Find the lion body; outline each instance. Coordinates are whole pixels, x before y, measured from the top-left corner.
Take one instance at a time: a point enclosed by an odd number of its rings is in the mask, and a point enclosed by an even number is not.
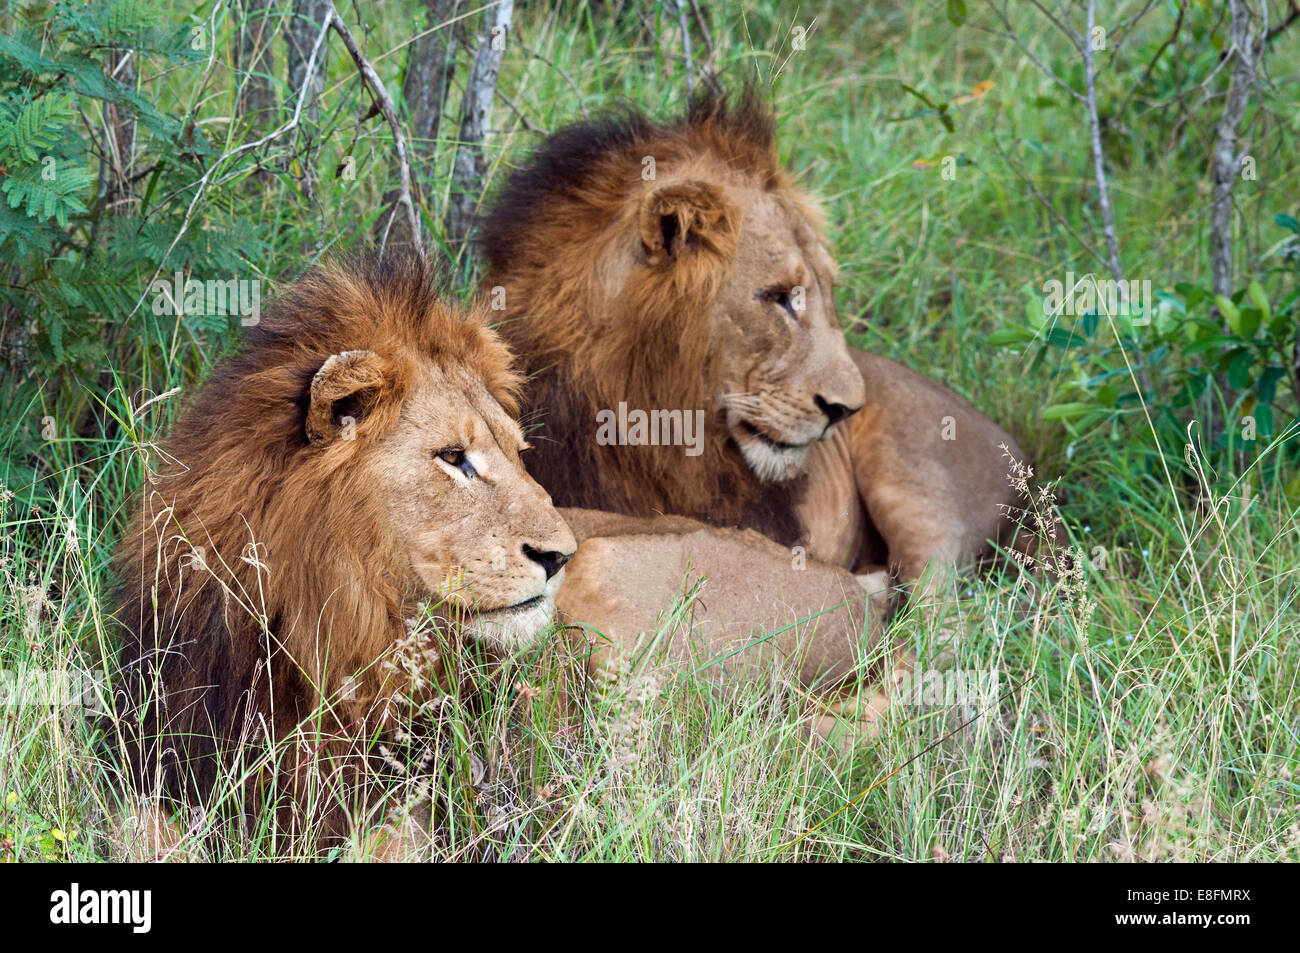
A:
[[[587,632],[592,667],[655,653],[673,666],[706,671],[716,679],[766,677],[774,673],[818,690],[838,689],[865,671],[888,606],[882,591],[868,600],[861,581],[840,568],[812,562],[796,567],[788,551],[756,531],[721,529],[681,517],[636,518],[599,511],[560,509],[580,545],[556,600],[559,613],[574,628]]]

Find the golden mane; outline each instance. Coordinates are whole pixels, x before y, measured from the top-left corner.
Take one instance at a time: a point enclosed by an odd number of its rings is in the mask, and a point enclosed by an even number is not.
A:
[[[121,586],[119,620],[128,629],[114,705],[119,715],[110,743],[121,744],[136,785],[178,799],[203,797],[241,744],[265,757],[264,735],[287,739],[326,697],[332,699],[320,732],[342,734],[366,716],[382,690],[374,661],[403,634],[401,573],[383,536],[381,519],[357,465],[394,423],[420,366],[463,367],[478,375],[508,412],[516,414],[519,383],[507,348],[483,322],[483,311],[464,319],[441,302],[424,267],[410,260],[390,258],[379,262],[349,263],[311,271],[271,306],[240,351],[220,365],[185,408],[160,450],[163,466],[147,479],[142,502],[117,553],[116,574]],[[361,348],[375,353],[387,365],[382,391],[366,394],[368,415],[354,438],[317,445],[305,426],[313,378],[331,356]],[[343,678],[366,667],[369,671],[354,691],[339,692]]]
[[[711,326],[713,305],[734,260],[742,213],[727,202],[709,237],[670,270],[652,257],[626,262],[638,234],[637,209],[648,187],[643,174],[652,158],[657,178],[668,181],[688,168],[691,179],[723,180],[786,195],[816,221],[813,208],[793,187],[777,161],[774,117],[751,87],[735,99],[709,92],[693,99],[684,117],[662,125],[627,107],[557,132],[508,179],[484,222],[480,242],[489,264],[487,287],[506,292],[499,328],[523,363],[529,377],[523,421],[536,448],[527,466],[560,505],[638,513],[671,512],[727,524],[763,525],[770,535],[791,540],[799,535],[791,501],[801,490],[801,480],[766,486],[758,482],[727,438],[718,414],[718,341]],[[675,447],[641,446],[634,451],[597,444],[595,414],[623,403],[646,410],[704,410],[707,422],[702,454],[686,457]]]

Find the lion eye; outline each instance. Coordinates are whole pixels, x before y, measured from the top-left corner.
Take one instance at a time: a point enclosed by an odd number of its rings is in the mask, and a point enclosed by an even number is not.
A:
[[[791,318],[797,318],[791,297],[788,289],[781,287],[774,287],[759,292],[757,296],[765,302],[775,304],[785,310]]]
[[[457,447],[451,447],[439,451],[436,455],[438,459],[450,466],[460,470],[468,477],[473,477],[477,475],[463,448]]]

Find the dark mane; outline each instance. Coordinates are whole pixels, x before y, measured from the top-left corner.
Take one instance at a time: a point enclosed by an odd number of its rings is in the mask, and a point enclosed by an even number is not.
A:
[[[523,165],[513,170],[490,206],[479,231],[480,250],[489,263],[505,262],[529,252],[528,241],[536,219],[555,203],[584,202],[604,193],[610,165],[626,166],[636,177],[642,158],[651,147],[660,159],[663,151],[710,149],[730,165],[765,176],[769,188],[776,186],[780,173],[775,154],[775,118],[755,86],[749,83],[735,96],[721,90],[703,89],[692,98],[684,116],[670,122],[656,122],[639,109],[627,104],[612,107],[598,117],[568,125],[547,138]]]

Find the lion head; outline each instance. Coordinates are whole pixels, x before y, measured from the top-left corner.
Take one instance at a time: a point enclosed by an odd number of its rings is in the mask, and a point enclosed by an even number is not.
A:
[[[364,722],[382,722],[402,669],[381,663],[407,635],[406,618],[417,603],[427,603],[457,636],[481,641],[496,655],[508,654],[534,641],[550,621],[563,568],[577,546],[544,490],[527,475],[519,458],[526,445],[516,420],[518,384],[508,351],[478,311],[462,317],[440,302],[422,266],[391,260],[316,270],[294,285],[251,332],[245,347],[219,367],[178,419],[117,562],[123,593],[125,708],[141,729],[133,759],[144,776],[160,768],[172,778],[167,787],[195,792],[210,786],[222,752],[259,733],[285,738],[315,718],[335,737],[364,731]]]
[[[822,239],[818,208],[791,183],[777,161],[772,117],[751,91],[731,106],[723,95],[699,96],[679,122],[661,126],[630,110],[561,131],[508,180],[483,228],[483,247],[491,266],[487,281],[505,313],[501,328],[537,380],[530,384],[528,410],[536,414],[538,454],[529,467],[564,505],[670,512],[734,520],[746,506],[782,509],[769,498],[792,489],[814,441],[828,437],[840,420],[864,404],[864,384],[839,326],[832,293],[836,266]],[[626,407],[626,411],[704,411],[705,439],[691,454],[657,431],[650,441],[596,442],[593,415]]]

